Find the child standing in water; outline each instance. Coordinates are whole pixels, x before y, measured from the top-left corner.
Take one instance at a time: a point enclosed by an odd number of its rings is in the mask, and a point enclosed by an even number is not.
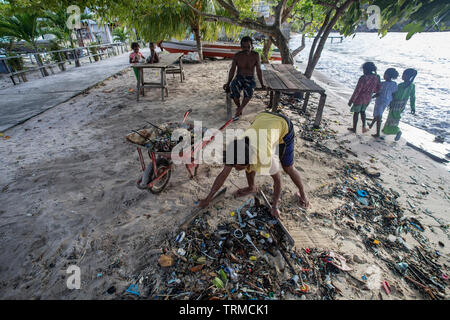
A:
[[[375,104],[373,115],[373,120],[369,127],[371,129],[376,121],[377,125],[377,133],[372,135],[376,138],[380,137],[381,126],[382,120],[382,116],[385,109],[393,99],[393,95],[397,90],[397,83],[391,80],[398,78],[399,73],[393,68],[388,68],[385,72],[383,77],[385,81],[381,82],[381,87],[379,91],[376,95],[376,99]]]
[[[400,138],[402,133],[398,127],[401,117],[402,112],[404,111],[408,100],[410,100],[411,112],[413,114],[415,114],[415,86],[413,82],[417,74],[416,70],[411,68],[407,68],[403,73],[402,80],[405,81],[398,85],[398,91],[394,94],[393,99],[389,106],[389,112],[387,120],[382,131],[385,135],[396,135],[395,140],[397,142]]]
[[[361,114],[362,126],[362,132],[364,133],[368,131],[366,127],[366,118],[365,111],[369,103],[370,103],[372,94],[378,92],[380,88],[380,81],[379,77],[376,73],[376,67],[373,62],[367,62],[362,65],[363,71],[363,76],[360,77],[357,85],[352,96],[349,101],[348,105],[352,107],[350,111],[354,113],[353,118],[353,127],[347,129],[356,133],[357,124],[358,120],[358,115]]]

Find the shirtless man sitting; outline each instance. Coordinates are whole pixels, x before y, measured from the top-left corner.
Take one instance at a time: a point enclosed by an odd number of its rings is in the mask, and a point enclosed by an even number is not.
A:
[[[259,80],[263,89],[265,88],[262,77],[260,57],[258,53],[252,50],[253,48],[253,43],[251,37],[246,36],[241,39],[241,47],[243,50],[235,54],[229,74],[228,82],[223,87],[226,92],[232,91],[230,95],[237,107],[235,116],[237,117],[241,116],[244,108],[248,103],[252,97],[254,88],[256,87],[256,83],[254,79],[254,74],[255,68]],[[240,101],[240,91],[244,91],[244,97],[242,103]],[[237,76],[233,79],[236,69],[237,67]]]

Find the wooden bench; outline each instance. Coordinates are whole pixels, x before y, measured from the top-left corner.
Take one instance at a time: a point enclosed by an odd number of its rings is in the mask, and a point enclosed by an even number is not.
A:
[[[175,77],[175,74],[180,74],[180,80],[182,83],[184,79],[185,81],[185,76],[183,67],[182,63],[182,59],[180,59],[179,62],[178,66],[174,65],[168,67],[166,71],[166,74],[173,74],[173,77]]]
[[[263,64],[261,69],[265,86],[270,93],[270,106],[273,112],[277,111],[281,93],[304,93],[305,95],[302,111],[306,112],[309,99],[311,93],[319,93],[321,97],[320,96],[319,104],[314,124],[315,129],[319,127],[321,122],[323,110],[326,99],[325,89],[319,86],[313,81],[307,78],[292,65],[288,64]],[[227,95],[226,101],[227,113],[227,117],[231,118],[231,98],[228,92]],[[264,90],[257,85],[256,91]]]
[[[139,101],[140,94],[142,88],[142,95],[145,96],[145,88],[161,88],[161,97],[164,101],[164,95],[168,96],[168,90],[166,74],[172,72],[166,72],[170,69],[176,71],[173,73],[180,73],[181,79],[182,81],[184,78],[184,72],[181,60],[183,53],[171,53],[169,54],[165,54],[160,56],[160,62],[151,64],[147,63],[142,63],[132,64],[131,67],[137,68],[139,72],[139,78],[137,81],[137,101]],[[160,69],[160,82],[144,82],[144,74],[143,70],[147,68],[148,69]],[[172,65],[178,61],[179,67],[174,66]]]

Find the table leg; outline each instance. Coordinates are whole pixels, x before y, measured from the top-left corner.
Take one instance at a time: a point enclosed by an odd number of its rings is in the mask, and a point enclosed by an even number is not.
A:
[[[273,92],[271,89],[270,94],[269,108],[270,107],[274,106],[273,105]]]
[[[162,69],[164,68],[160,69],[161,77],[161,96],[163,102],[164,100],[164,69]]]
[[[144,69],[142,67],[141,69],[140,78],[141,82],[142,94],[142,96],[145,96],[145,92],[144,79],[144,71],[143,73]]]
[[[140,68],[138,68],[138,71],[137,75],[138,73],[137,82],[137,100],[139,103],[140,89],[141,84],[140,79]]]
[[[322,119],[322,115],[326,99],[326,97],[327,97],[325,93],[321,93],[321,98],[320,96],[319,104],[314,124],[314,128],[316,128],[316,129],[320,127],[321,119]]]
[[[272,112],[276,112],[277,110],[280,99],[280,95],[281,95],[280,91],[275,91],[272,105]]]
[[[307,109],[307,105],[309,101],[310,93],[311,92],[306,92],[305,99],[304,97],[304,102],[302,110],[303,114],[305,114]]]
[[[182,58],[179,59],[180,70],[180,74],[181,82],[183,82],[184,78],[184,73],[182,61]]]
[[[164,70],[164,77],[165,89],[166,97],[168,97],[168,89],[167,76],[165,68]]]

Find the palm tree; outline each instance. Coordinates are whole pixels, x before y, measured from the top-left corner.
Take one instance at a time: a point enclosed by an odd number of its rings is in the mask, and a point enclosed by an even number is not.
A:
[[[43,26],[45,26],[45,33],[50,34],[54,34],[60,42],[65,43],[70,42],[71,49],[75,47],[72,35],[74,30],[67,28],[67,22],[70,16],[67,12],[65,7],[61,3],[57,9],[52,11],[46,10],[43,17]],[[91,19],[92,15],[90,14],[82,13],[80,18],[83,20]]]
[[[126,30],[126,28],[124,27],[116,27],[113,31],[112,33],[114,41],[125,42],[128,40],[130,34],[130,30]]]
[[[18,40],[23,40],[29,44],[32,48],[35,54],[34,55],[36,59],[39,66],[43,66],[42,60],[38,53],[37,39],[44,34],[39,24],[39,12],[34,12],[32,13],[17,13],[9,17],[3,16],[0,17],[0,37],[7,37]],[[40,68],[41,72],[43,76],[48,76],[48,71],[44,68]]]

